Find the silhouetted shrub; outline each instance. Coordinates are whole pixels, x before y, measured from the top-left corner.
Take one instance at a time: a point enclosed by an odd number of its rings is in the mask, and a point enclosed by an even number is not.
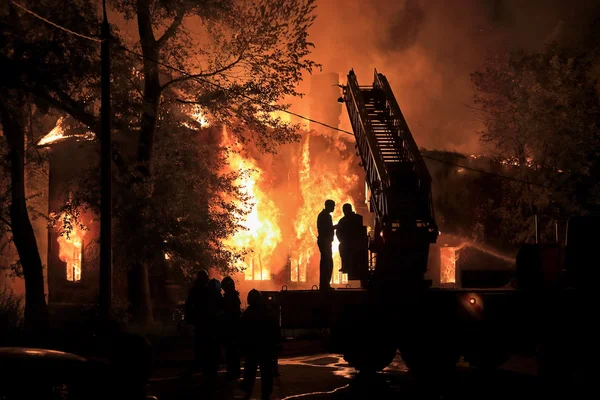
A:
[[[7,286],[0,287],[0,332],[3,332],[0,336],[0,345],[15,345],[22,333],[23,323],[24,300],[22,296],[15,294],[13,290]]]

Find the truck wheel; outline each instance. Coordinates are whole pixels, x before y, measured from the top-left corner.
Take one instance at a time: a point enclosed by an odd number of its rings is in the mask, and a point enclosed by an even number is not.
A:
[[[391,363],[396,355],[396,349],[391,346],[383,348],[374,348],[368,345],[345,350],[344,359],[353,368],[363,373],[373,373],[381,371]]]
[[[436,344],[432,339],[430,341],[418,339],[407,343],[403,343],[399,350],[401,354],[402,359],[412,374],[418,379],[423,379],[436,381],[440,382],[452,379],[456,368],[460,353],[457,347],[452,345],[451,341]]]
[[[366,302],[367,304],[355,305],[345,308],[341,314],[338,322],[331,331],[335,341],[344,356],[344,360],[353,368],[362,372],[379,372],[391,363],[397,352],[394,337],[394,327],[392,327],[389,309],[380,305]]]

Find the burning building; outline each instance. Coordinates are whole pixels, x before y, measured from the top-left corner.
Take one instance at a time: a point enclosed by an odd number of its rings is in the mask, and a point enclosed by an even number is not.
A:
[[[48,215],[57,221],[48,231],[48,252],[47,263],[48,303],[96,303],[98,294],[99,264],[99,250],[97,241],[99,234],[99,225],[90,211],[76,217],[61,209],[68,202],[72,186],[83,170],[100,162],[91,135],[85,132],[71,133],[65,137],[61,119],[54,128],[37,145],[48,148],[49,159],[48,166]]]
[[[246,230],[237,233],[229,242],[232,247],[250,249],[249,255],[237,266],[245,271],[237,278],[245,292],[250,288],[278,289],[285,284],[290,288],[308,288],[318,284],[319,253],[316,244],[316,218],[326,199],[331,198],[338,204],[333,215],[334,223],[341,219],[341,204],[350,203],[357,212],[364,216],[366,225],[373,225],[366,201],[364,172],[356,154],[354,137],[337,132],[318,123],[311,123],[299,143],[282,146],[275,156],[237,152],[230,156],[230,165],[233,170],[251,168],[256,173],[244,177],[240,183],[255,203],[245,222]],[[472,176],[461,171],[440,170],[439,164],[428,164],[434,175],[434,204],[441,229],[445,232],[430,249],[427,278],[436,286],[461,286],[463,275],[484,265],[501,270],[511,270],[511,260],[502,259],[502,255],[491,255],[473,236],[473,219],[461,218],[460,204],[477,203],[486,193],[474,195],[459,189],[479,182],[471,183]],[[311,119],[335,127],[339,126],[343,110],[337,100],[340,94],[338,73],[313,75],[309,99]],[[333,245],[334,264],[333,285],[358,285],[339,272],[340,263],[337,239]],[[456,184],[456,190],[448,190],[447,186],[454,178],[450,174],[458,176],[462,183]],[[231,145],[231,140],[225,131],[224,141]],[[497,262],[487,260],[490,256],[503,265],[494,266]],[[457,198],[468,196],[468,201]],[[470,209],[477,209],[475,204]]]
[[[342,217],[341,207],[345,203],[350,203],[358,213],[366,215],[363,171],[355,154],[354,139],[348,135],[342,135],[318,124],[311,123],[300,142],[281,146],[276,155],[266,155],[255,152],[245,152],[240,149],[230,154],[229,163],[232,170],[251,169],[252,173],[241,178],[240,183],[252,200],[253,207],[245,218],[244,224],[247,229],[239,232],[226,243],[234,248],[250,250],[248,256],[237,266],[244,271],[238,278],[243,290],[252,287],[277,289],[284,285],[299,288],[308,288],[319,283],[319,254],[317,246],[316,218],[327,199],[332,199],[338,204],[332,218],[336,221]],[[316,74],[311,81],[310,97],[310,118],[338,128],[343,105],[337,102],[340,93],[338,73]],[[333,285],[348,285],[347,276],[338,272],[341,264],[337,240],[333,243],[334,259],[334,274],[332,280]],[[224,132],[224,144],[233,145],[231,138]]]
[[[366,201],[364,172],[356,153],[354,137],[333,130],[312,122],[299,142],[281,146],[276,154],[264,154],[253,148],[239,146],[224,128],[220,144],[231,148],[228,167],[232,170],[246,170],[238,183],[250,199],[250,207],[242,222],[245,227],[227,240],[226,245],[248,253],[237,266],[242,272],[235,277],[243,293],[254,287],[261,289],[278,289],[284,286],[309,289],[319,281],[319,254],[317,245],[316,218],[327,199],[333,199],[337,205],[333,216],[334,224],[342,217],[342,205],[349,202],[368,226],[372,224]],[[68,185],[87,167],[98,163],[95,145],[86,132],[76,132],[65,137],[60,122],[39,144],[48,148],[50,153],[48,208],[49,215],[58,215],[59,224],[48,230],[48,247],[47,268],[50,302],[95,302],[97,298],[99,265],[97,240],[100,229],[92,213],[80,216],[81,225],[71,225],[71,216],[61,213],[61,208],[69,198]],[[457,214],[451,204],[454,191],[448,191],[448,183],[454,178],[434,164],[428,163],[434,179],[434,205],[442,234],[435,245],[431,246],[428,275],[435,286],[460,285],[465,271],[476,256],[465,256],[477,252],[467,240],[451,239],[447,232],[469,237],[471,226],[459,227],[453,217]],[[309,98],[310,118],[333,127],[338,127],[344,110],[338,99],[340,93],[338,73],[313,75]],[[358,285],[339,272],[341,263],[338,248],[339,242],[333,242],[334,270],[332,281],[334,286]],[[467,174],[455,170],[453,174],[468,180]]]

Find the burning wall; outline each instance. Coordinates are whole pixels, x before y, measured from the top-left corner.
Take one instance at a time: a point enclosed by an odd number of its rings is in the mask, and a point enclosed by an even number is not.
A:
[[[237,266],[244,269],[243,279],[247,281],[272,281],[276,284],[294,283],[309,287],[318,282],[319,255],[317,247],[316,217],[323,208],[324,201],[331,198],[339,205],[333,214],[334,224],[342,217],[341,205],[348,202],[360,211],[361,200],[364,196],[359,176],[355,170],[358,166],[355,157],[348,157],[348,150],[354,146],[352,142],[326,137],[320,133],[307,133],[300,143],[284,146],[278,154],[273,156],[254,157],[246,152],[231,152],[228,163],[232,170],[251,169],[250,173],[241,177],[238,182],[252,199],[250,213],[244,218],[243,225],[248,229],[240,231],[226,242],[228,246],[249,251],[248,256]],[[335,272],[341,269],[337,239],[333,242],[334,264],[333,284],[347,283],[347,277]],[[230,144],[230,137],[224,131],[224,140]]]
[[[48,256],[47,260],[48,278],[48,300],[53,303],[72,302],[92,303],[97,300],[99,272],[98,248],[96,241],[99,235],[99,226],[92,213],[88,212],[80,216],[80,220],[85,229],[78,224],[70,224],[69,215],[61,214],[58,223],[52,228],[48,229]],[[94,147],[94,142],[80,141],[76,137],[59,139],[44,144],[50,145],[48,214],[53,215],[59,212],[61,207],[68,198],[68,185],[78,174],[88,166],[99,162]]]
[[[239,150],[230,154],[229,163],[232,170],[249,169],[255,170],[250,175],[242,177],[239,182],[253,199],[254,206],[243,222],[247,229],[239,232],[226,243],[232,247],[248,249],[250,253],[240,265],[244,270],[243,279],[247,281],[272,281],[271,286],[289,284],[307,288],[318,283],[319,252],[317,246],[316,218],[327,199],[332,199],[338,204],[332,216],[335,224],[342,216],[341,205],[349,202],[361,215],[366,212],[364,205],[364,175],[355,152],[353,137],[334,132],[330,129],[311,124],[310,129],[305,131],[301,142],[281,146],[276,155],[265,155],[251,149]],[[339,124],[343,106],[336,101],[340,94],[338,73],[328,74],[318,74],[313,77],[310,96],[311,117],[335,127]],[[347,284],[347,277],[338,272],[340,263],[337,238],[333,244],[334,265],[333,284]],[[224,132],[224,144],[236,147],[231,138]]]

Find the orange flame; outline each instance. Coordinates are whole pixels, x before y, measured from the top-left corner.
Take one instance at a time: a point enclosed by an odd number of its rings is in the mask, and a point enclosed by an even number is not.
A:
[[[456,266],[457,256],[455,247],[441,247],[440,250],[441,267],[440,270],[440,284],[456,283]]]
[[[64,134],[64,130],[62,127],[63,122],[63,118],[59,118],[57,122],[55,127],[38,142],[38,145],[42,146],[50,144],[62,139],[65,138]]]
[[[59,256],[60,260],[66,263],[66,276],[68,281],[75,282],[79,282],[81,279],[82,255],[83,249],[83,239],[86,232],[76,224],[72,224],[72,228],[68,235],[65,233],[59,236],[57,240],[59,245]],[[61,222],[66,218],[70,218],[64,214],[60,218]]]
[[[333,199],[336,203],[336,208],[332,216],[335,225],[342,216],[342,204],[349,203],[354,206],[358,203],[352,199],[349,193],[358,183],[358,177],[350,172],[351,163],[356,159],[339,160],[339,151],[346,145],[335,142],[325,153],[311,150],[311,137],[307,132],[300,145],[300,152],[296,167],[298,171],[298,193],[302,201],[297,210],[291,210],[286,198],[276,197],[281,203],[271,200],[271,182],[263,177],[276,172],[261,169],[257,161],[236,151],[229,153],[229,168],[234,171],[252,169],[254,173],[242,175],[237,182],[253,203],[247,215],[241,216],[241,225],[248,229],[237,232],[223,243],[228,247],[235,250],[247,250],[251,253],[236,266],[244,271],[245,280],[269,280],[279,267],[283,267],[279,246],[284,240],[279,224],[286,223],[286,218],[290,221],[289,230],[285,229],[290,235],[285,238],[286,248],[289,244],[289,255],[288,259],[290,270],[286,277],[290,282],[307,283],[318,283],[319,255],[317,241],[316,221],[326,199]],[[339,241],[335,237],[332,247],[334,266],[331,284],[348,284],[347,274],[340,273],[341,261],[339,254]],[[233,146],[233,142],[224,128],[222,145]],[[331,161],[329,165],[321,159]],[[279,218],[285,214],[285,218]]]
[[[241,176],[236,182],[250,199],[251,203],[246,211],[246,215],[236,215],[243,220],[241,224],[246,230],[241,230],[223,243],[236,250],[250,250],[250,255],[245,259],[239,261],[238,268],[244,271],[245,280],[271,280],[271,256],[277,246],[281,241],[281,233],[276,220],[279,211],[275,205],[260,188],[261,179],[263,173],[252,159],[242,157],[240,153],[233,151],[229,153],[228,164],[233,171],[241,171],[253,170],[253,172]],[[234,145],[232,141],[224,127],[223,130],[223,145]]]
[[[82,138],[86,140],[94,140],[94,132],[79,133],[75,133],[71,131],[65,131],[65,123],[62,117],[57,120],[55,127],[38,142],[38,146],[46,146],[67,138],[70,137]]]
[[[330,199],[336,201],[336,208],[332,215],[334,226],[342,216],[341,207],[342,203],[350,203],[354,206],[355,202],[348,195],[348,187],[339,187],[339,176],[348,177],[348,166],[344,163],[339,163],[340,170],[336,171],[325,167],[312,171],[310,163],[310,137],[308,136],[303,139],[300,172],[300,186],[303,203],[295,218],[296,243],[292,254],[291,265],[291,281],[298,282],[307,282],[307,270],[311,260],[317,249],[316,219],[319,212],[323,209],[325,200]],[[340,272],[341,264],[339,253],[339,242],[335,236],[332,249],[334,262],[333,274],[331,283],[338,284],[344,284],[348,282],[347,275]],[[350,176],[348,183],[352,183],[357,177]]]

